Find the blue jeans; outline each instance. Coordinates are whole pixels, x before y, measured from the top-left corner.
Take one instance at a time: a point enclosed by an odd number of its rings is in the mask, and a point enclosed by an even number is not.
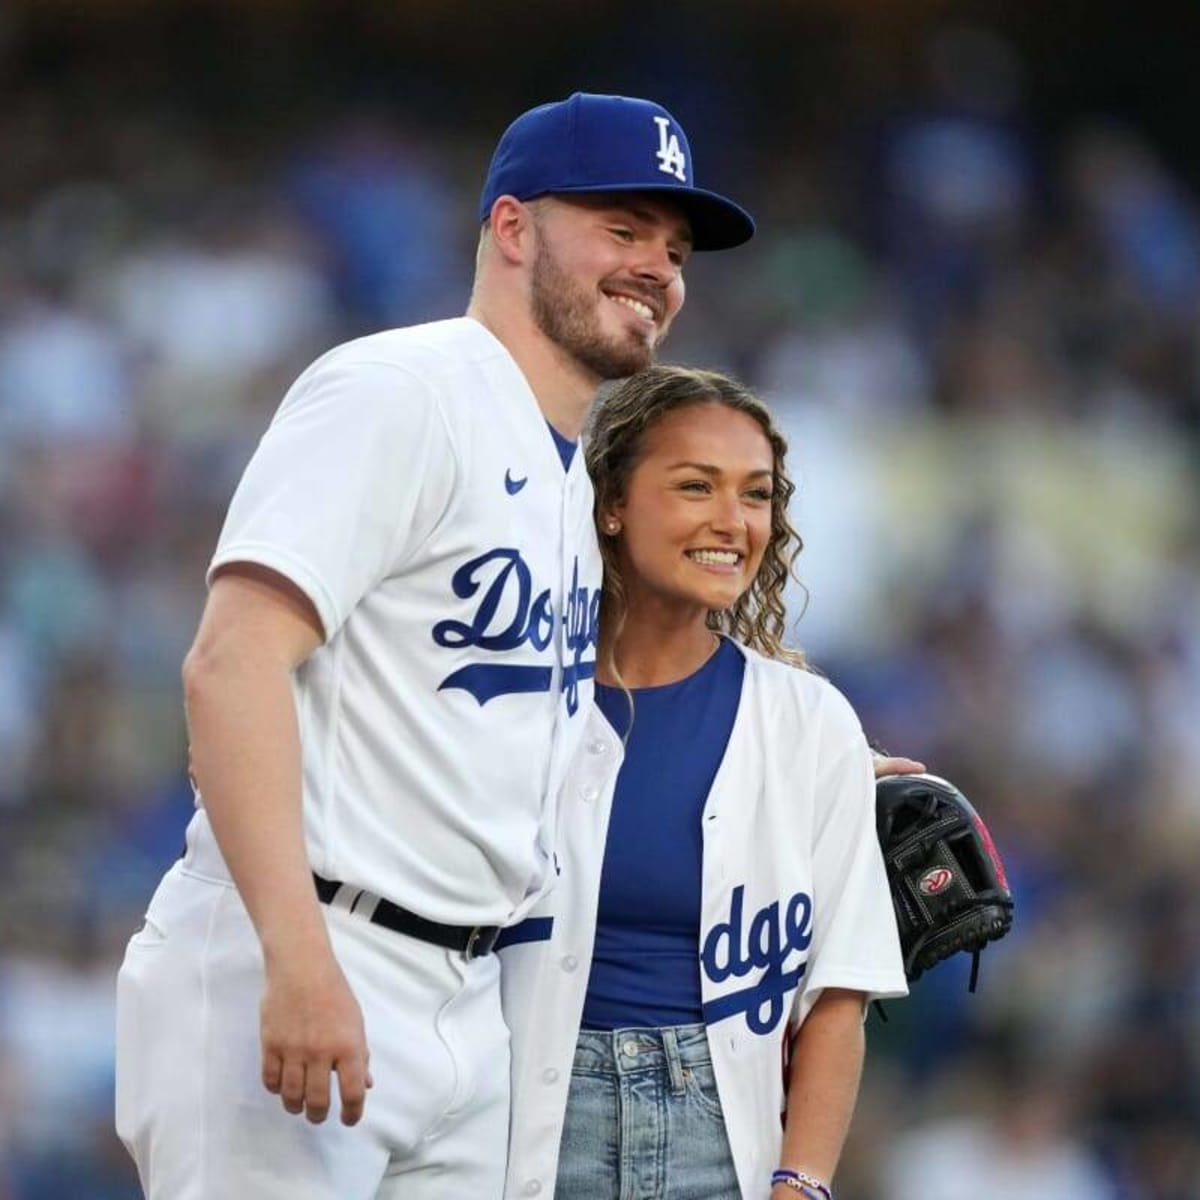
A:
[[[658,1029],[628,1029],[611,1032],[581,1031],[577,1043],[561,1146],[556,1192],[557,1200],[741,1200],[703,1024]]]

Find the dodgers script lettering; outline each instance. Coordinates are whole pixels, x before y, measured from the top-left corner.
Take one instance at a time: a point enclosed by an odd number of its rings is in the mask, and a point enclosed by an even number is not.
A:
[[[516,548],[499,547],[472,558],[456,569],[451,579],[452,593],[461,600],[475,600],[475,609],[467,620],[445,619],[432,626],[434,644],[447,649],[472,648],[498,654],[528,645],[541,652],[550,647],[555,633],[556,617],[550,588],[536,591],[531,569]],[[563,617],[564,660],[561,683],[570,715],[579,709],[579,683],[594,676],[595,658],[584,659],[585,651],[596,648],[600,592],[579,584],[579,562],[575,559]],[[441,682],[439,690],[458,688],[469,692],[481,706],[497,696],[549,691],[553,685],[553,665],[482,662],[459,668]]]
[[[705,1004],[705,1022],[710,1024],[736,1013],[745,1013],[748,1028],[759,1035],[773,1031],[785,1014],[785,1001],[804,973],[806,963],[802,961],[785,970],[789,956],[807,951],[812,941],[813,902],[806,892],[797,892],[783,906],[775,900],[756,911],[746,924],[744,913],[744,886],[733,888],[729,919],[713,925],[704,940],[700,958],[703,970],[713,983],[721,984],[731,977],[743,978],[759,971],[756,982],[750,987],[725,994]]]

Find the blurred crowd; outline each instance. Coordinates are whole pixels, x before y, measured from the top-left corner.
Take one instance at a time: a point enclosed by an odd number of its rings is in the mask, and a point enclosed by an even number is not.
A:
[[[840,1200],[984,1200],[1032,1193],[1044,1200],[1196,1200],[1200,1195],[1200,384],[1200,206],[1147,130],[1081,117],[1050,139],[1031,121],[1020,55],[988,32],[955,30],[930,45],[928,85],[795,147],[785,127],[754,130],[752,172],[737,180],[703,178],[746,200],[761,224],[748,249],[691,265],[687,307],[663,357],[734,371],[769,399],[789,435],[803,551],[792,606],[796,642],[852,698],[871,736],[958,782],[990,821],[1017,896],[1014,933],[983,956],[979,993],[967,994],[967,962],[940,966],[869,1027],[870,1058],[860,1110],[840,1175]],[[221,122],[167,123],[146,110],[67,111],[50,90],[28,89],[0,111],[0,808],[0,1200],[124,1200],[139,1193],[111,1127],[113,977],[125,941],[179,843],[191,808],[178,669],[201,608],[205,567],[236,479],[291,377],[328,345],[376,328],[462,313],[470,286],[477,186],[498,129],[490,113],[449,141],[395,108],[330,109],[323,121],[259,135]]]

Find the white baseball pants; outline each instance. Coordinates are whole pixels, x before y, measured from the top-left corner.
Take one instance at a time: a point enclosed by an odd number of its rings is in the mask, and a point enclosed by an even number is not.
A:
[[[461,955],[385,929],[334,906],[325,909],[335,953],[363,1011],[374,1081],[361,1122],[350,1129],[340,1124],[336,1102],[323,1125],[289,1114],[261,1082],[259,1007],[264,979],[260,947],[252,925],[206,828],[191,827],[188,854],[165,875],[152,901],[144,928],[131,939],[118,977],[116,1122],[118,1133],[134,1157],[148,1200],[433,1200],[450,1196],[501,1197],[508,1131],[509,1048],[499,1000],[499,967],[494,954],[468,962]]]

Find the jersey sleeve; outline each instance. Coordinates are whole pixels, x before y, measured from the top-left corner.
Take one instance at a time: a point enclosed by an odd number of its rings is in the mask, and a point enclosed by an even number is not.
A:
[[[826,986],[864,992],[872,999],[904,995],[907,991],[895,918],[876,832],[874,771],[871,754],[854,712],[840,694],[831,689],[830,708],[826,715],[822,761],[818,768],[813,834],[814,921],[808,973],[794,1004],[793,1019],[800,1021]]]
[[[454,448],[433,390],[403,366],[387,362],[363,361],[335,351],[314,363],[290,389],[252,457],[235,492],[208,573],[209,582],[221,567],[242,561],[273,569],[299,587],[315,606],[328,642],[360,599],[382,579],[402,567],[405,559],[429,534],[450,504],[456,471]]]

